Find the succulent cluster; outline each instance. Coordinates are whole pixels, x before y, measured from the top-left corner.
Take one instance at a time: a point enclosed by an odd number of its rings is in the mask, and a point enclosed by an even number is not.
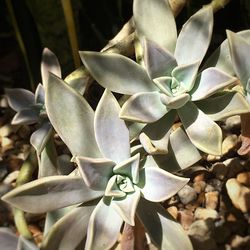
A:
[[[134,0],[134,20],[138,39],[141,49],[135,52],[141,53],[142,59],[138,62],[122,55],[83,51],[79,53],[83,63],[92,76],[105,89],[95,111],[83,97],[85,86],[84,77],[74,72],[63,81],[59,64],[54,54],[47,49],[44,50],[41,69],[43,85],[39,84],[35,94],[23,89],[7,89],[6,94],[9,104],[17,113],[13,119],[13,124],[37,124],[37,130],[31,135],[31,143],[36,150],[39,161],[39,174],[37,179],[14,189],[1,198],[17,208],[29,213],[47,213],[45,233],[41,248],[45,250],[64,249],[109,249],[117,242],[124,223],[134,226],[136,216],[140,220],[152,242],[161,249],[192,249],[192,244],[182,228],[159,203],[175,195],[190,179],[180,176],[179,170],[189,167],[201,159],[202,152],[215,155],[221,155],[222,139],[222,131],[217,121],[236,114],[246,114],[250,112],[249,61],[250,46],[248,42],[250,31],[235,33],[227,31],[228,39],[203,63],[211,39],[213,26],[213,8],[205,7],[189,18],[182,28],[178,36],[174,17],[168,2],[164,0]],[[51,151],[55,151],[53,141],[55,131],[70,150],[75,169],[67,174],[60,172],[55,164],[50,164]],[[18,239],[8,231],[0,229],[0,237],[12,242],[13,249],[21,244],[28,249],[38,249],[35,245],[22,238]],[[112,92],[120,93],[126,97],[124,102],[114,96]],[[242,84],[242,92],[235,87],[239,79]],[[178,121],[179,126],[172,127]]]

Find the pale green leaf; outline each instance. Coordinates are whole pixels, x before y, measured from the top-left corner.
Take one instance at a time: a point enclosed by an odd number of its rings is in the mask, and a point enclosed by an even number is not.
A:
[[[16,125],[30,125],[38,122],[39,118],[39,109],[38,109],[31,107],[30,108],[26,108],[21,110],[16,113],[11,122],[11,124]]]
[[[26,239],[22,236],[20,236],[18,241],[18,245],[16,250],[39,250],[38,246],[34,243],[31,241]]]

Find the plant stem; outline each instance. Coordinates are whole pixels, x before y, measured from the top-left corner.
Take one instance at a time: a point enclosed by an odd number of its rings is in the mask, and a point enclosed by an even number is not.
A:
[[[222,8],[223,8],[232,0],[211,0],[213,1],[209,4],[205,6],[212,6],[214,12],[216,12]]]
[[[19,174],[16,181],[16,187],[20,186],[32,180],[32,176],[37,167],[37,160],[35,150],[32,148],[28,157],[25,161],[21,167]],[[22,236],[28,239],[32,239],[32,235],[28,228],[27,222],[26,221],[24,212],[20,209],[14,208],[13,212],[15,224],[18,231]]]

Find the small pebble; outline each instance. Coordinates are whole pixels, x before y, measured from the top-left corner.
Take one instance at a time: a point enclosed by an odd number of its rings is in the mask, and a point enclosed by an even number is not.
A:
[[[12,182],[16,181],[17,177],[18,177],[19,171],[14,171],[12,172],[8,175],[7,176],[3,181],[3,183],[8,185],[9,184],[14,183]]]
[[[14,148],[14,144],[13,140],[12,140],[7,137],[2,137],[1,144],[1,149],[2,153],[5,153],[7,150],[12,149]]]
[[[217,219],[219,216],[217,211],[213,209],[207,208],[198,207],[195,211],[194,216],[195,219],[198,220],[205,220],[209,218],[213,219]]]
[[[225,120],[225,124],[223,125],[223,129],[228,130],[226,131],[236,132],[240,130],[241,119],[239,115],[235,115],[230,117]]]
[[[0,128],[0,137],[6,137],[8,136],[12,133],[16,131],[16,126],[8,124],[5,125]]]
[[[178,211],[176,206],[171,206],[167,208],[167,210],[176,220],[177,218]]]
[[[209,155],[211,154],[207,155],[206,160],[209,162],[213,162],[217,161],[221,159],[221,156]]]
[[[246,186],[250,187],[250,172],[242,172],[241,174],[240,172],[237,176],[237,178],[236,178],[238,182]]]
[[[206,186],[206,182],[204,181],[198,181],[194,183],[193,182],[193,187],[195,191],[199,194],[205,190]]]
[[[182,210],[178,211],[177,219],[180,223],[184,229],[184,230],[188,230],[190,226],[193,222],[194,221],[194,217],[192,211],[185,209],[186,210]]]
[[[182,203],[185,205],[193,201],[197,198],[197,194],[195,190],[193,190],[195,189],[189,186],[190,185],[185,185],[178,193],[178,195]]]
[[[242,162],[242,160],[237,157],[233,158],[231,158],[226,160],[222,163],[224,163],[224,165],[228,168],[227,179],[236,177],[237,174],[243,171],[244,171],[244,162]]]
[[[239,209],[244,213],[249,212],[250,210],[250,189],[243,185],[238,182],[235,178],[231,178],[226,182],[226,186],[227,192],[234,206]]]
[[[236,249],[243,249],[244,246],[244,249],[250,249],[250,235],[243,237],[238,235],[234,235],[236,236],[232,239],[231,244],[231,246]]]
[[[218,191],[220,192],[222,188],[222,182],[220,180],[213,178],[214,179],[210,179],[207,181],[207,185],[205,189],[205,192]]]
[[[235,149],[239,144],[239,140],[237,135],[232,135],[234,134],[230,135],[229,135],[223,140],[222,145],[222,154],[223,156],[227,154],[231,151]]]
[[[213,191],[211,192],[207,192],[205,195],[205,207],[211,209],[216,209],[218,207],[219,197],[219,192],[217,191]]]
[[[218,163],[213,164],[211,170],[213,174],[214,174],[216,178],[220,180],[224,180],[226,177],[228,172],[228,168],[221,162],[216,162]]]
[[[207,220],[197,220],[192,223],[188,231],[188,235],[193,236],[195,236],[194,235],[203,237],[204,240],[209,238],[211,237],[213,233],[215,228],[214,225],[213,220],[209,219]]]

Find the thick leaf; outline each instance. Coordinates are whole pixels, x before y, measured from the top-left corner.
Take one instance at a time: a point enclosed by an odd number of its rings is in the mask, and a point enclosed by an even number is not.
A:
[[[235,115],[237,115],[250,112],[250,108],[249,104],[246,100],[240,93],[234,92],[227,92],[222,95],[215,96],[196,102],[197,107],[201,110],[213,120],[216,121]]]
[[[108,200],[103,198],[99,202],[93,212],[90,218],[88,227],[86,244],[85,247],[86,250],[98,250],[102,249],[103,250],[110,249],[115,243],[118,239],[123,221],[116,211],[111,207]]]
[[[124,175],[131,178],[134,184],[137,184],[139,180],[139,168],[140,154],[136,154],[125,161],[121,162],[114,167],[113,171],[115,174],[119,174]]]
[[[174,97],[170,97],[166,95],[162,94],[161,95],[161,99],[162,103],[164,103],[168,109],[178,109],[185,105],[190,99],[190,95],[186,93],[185,93],[178,95]]]
[[[250,65],[250,43],[243,38],[239,35],[235,33],[228,30],[227,33],[228,40],[232,62],[233,67],[236,74],[239,78],[245,89],[248,81],[250,77],[250,69],[249,71]]]
[[[5,94],[7,98],[9,105],[13,110],[18,111],[16,112],[23,110],[21,109],[26,109],[35,104],[35,97],[33,93],[27,90],[19,88],[14,89],[10,89],[6,88],[5,90]]]
[[[92,76],[96,79],[96,81],[104,87],[112,91],[123,94],[131,95],[139,92],[152,91],[156,90],[156,88],[147,74],[146,70],[136,63],[130,59],[124,56],[116,54],[108,54],[96,52],[91,52],[83,51],[85,52],[80,52],[80,56],[83,62],[90,72]]]
[[[46,108],[50,121],[55,129],[56,131],[68,147],[73,155],[79,155],[91,157],[98,157],[101,155],[95,140],[94,129],[94,112],[90,106],[83,97],[62,80],[55,76],[51,74],[47,85],[45,85],[46,98],[45,99]]]
[[[158,204],[151,202],[141,198],[138,205],[137,214],[140,220],[144,226],[154,244],[160,249],[164,249],[178,250],[182,249],[189,250],[193,250],[192,245],[187,235],[183,229],[180,224],[178,224],[164,208]]]
[[[60,65],[57,58],[54,53],[47,48],[46,47],[43,51],[42,57],[41,68],[41,72],[42,82],[44,86],[47,85],[49,78],[49,74],[52,73],[57,76],[60,77],[61,77],[61,70]]]
[[[39,248],[32,242],[26,239],[22,236],[20,236],[18,242],[17,250],[39,250]]]
[[[174,69],[172,73],[172,76],[176,78],[180,84],[180,86],[184,88],[187,91],[185,92],[189,92],[193,87],[198,70],[199,66],[199,62],[196,62],[191,64],[179,66]]]
[[[172,89],[171,90],[172,81],[176,81],[177,80],[171,77],[167,76],[168,77],[159,77],[154,79],[154,82],[159,89],[160,89],[162,93],[166,94],[168,96],[173,96]]]
[[[85,184],[89,187],[94,190],[105,190],[106,187],[109,179],[111,177],[113,168],[116,164],[112,161],[107,159],[100,158],[96,159],[97,158],[79,157],[75,157],[74,160],[80,169],[80,172],[84,180]]]
[[[215,50],[208,59],[203,66],[202,69],[203,70],[210,67],[215,67],[231,75],[234,75],[235,73],[232,63],[230,53],[228,42],[228,39],[227,39],[223,41],[223,42],[220,46],[220,47]],[[250,30],[247,30],[236,33],[238,34],[242,37],[248,41],[250,41]]]
[[[137,32],[141,41],[145,37],[150,40],[154,41],[159,45],[173,53],[175,48],[177,33],[175,21],[171,8],[168,1],[157,0],[151,1],[153,0],[134,0],[133,10],[133,14]]]
[[[23,109],[19,111],[18,111],[14,117],[13,118],[11,122],[11,124],[16,125],[30,125],[38,122],[39,118],[39,113],[40,113],[38,109],[33,107],[29,108]]]
[[[36,89],[35,94],[35,103],[37,103],[44,104],[45,100],[45,93],[43,85],[39,83]]]
[[[177,62],[172,54],[161,47],[154,42],[147,39],[145,39],[144,44],[144,60],[148,73],[152,79],[163,76],[170,76],[173,69],[177,66]]]
[[[165,200],[171,197],[177,193],[189,180],[189,179],[176,176],[167,172],[167,171],[163,170],[159,168],[151,167],[145,167],[147,168],[143,168],[140,172],[140,181],[139,186],[143,195],[145,199],[155,202],[160,202]]]
[[[154,122],[161,118],[163,115],[167,113],[167,109],[165,105],[162,103],[161,98],[161,94],[158,92],[144,92],[133,95],[123,104],[120,114],[120,117],[123,119],[137,122],[148,123]]]
[[[188,102],[187,104],[178,110],[178,114],[189,137],[192,142],[197,148],[206,153],[214,155],[221,155],[222,137],[222,132],[220,128],[216,123],[200,110],[192,102]]]
[[[197,61],[201,62],[207,51],[211,38],[212,34],[213,22],[213,12],[211,7],[206,7],[197,12],[192,16],[189,19],[184,25],[178,37],[175,52],[175,57],[177,61],[178,65],[188,64],[193,63]]]
[[[184,169],[192,165],[201,159],[201,155],[197,149],[192,143],[186,134],[180,126],[179,128],[172,132],[170,136],[170,140],[171,150],[170,154],[172,153],[174,157],[181,169]]]
[[[35,148],[38,154],[39,155],[40,155],[46,144],[52,134],[53,130],[51,125],[49,121],[45,121],[47,122],[43,122],[40,128],[33,132],[30,138],[30,141],[31,145]]]
[[[18,208],[27,212],[34,213],[42,213],[50,211],[75,204],[92,200],[101,196],[103,192],[94,191],[88,188],[84,183],[81,177],[57,176],[53,176],[51,177],[45,177],[28,183],[16,188],[8,193],[2,197],[2,201],[3,200]]]
[[[87,231],[88,223],[90,216],[96,205],[96,201],[91,203],[84,204],[81,206],[75,208],[65,216],[60,219],[51,229],[43,241],[42,246],[42,250],[75,250],[81,241],[85,238]]]
[[[87,71],[84,67],[85,66],[81,66],[81,67],[77,69],[70,74],[64,79],[70,86],[81,94],[83,94],[84,93],[87,86],[87,84],[89,77],[90,77],[88,72]]]
[[[118,117],[121,109],[117,101],[113,95],[110,91],[106,89],[101,98],[96,109],[94,120],[95,135],[98,146],[104,157],[118,163],[129,158],[130,154],[129,131],[124,121]]]
[[[236,82],[237,78],[231,76],[215,68],[210,68],[206,69],[198,76],[194,87],[191,91],[192,100],[195,101],[203,99],[208,97],[222,89]]]
[[[111,207],[113,207],[115,209],[125,222],[133,226],[135,225],[135,214],[139,200],[140,200],[140,191],[135,185],[135,192],[128,194],[123,198],[116,198],[111,201]]]
[[[176,115],[176,111],[172,110],[169,112],[160,119],[154,123],[148,124],[143,128],[142,133],[141,133],[139,138],[141,143],[146,151],[150,154],[166,154],[168,151],[168,146],[169,140],[170,130],[175,120]]]
[[[0,227],[0,249],[5,250],[16,250],[18,243],[18,239],[16,235],[8,228],[2,227]]]

